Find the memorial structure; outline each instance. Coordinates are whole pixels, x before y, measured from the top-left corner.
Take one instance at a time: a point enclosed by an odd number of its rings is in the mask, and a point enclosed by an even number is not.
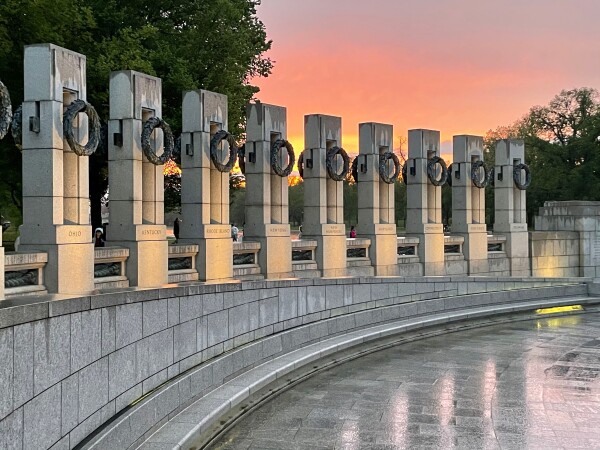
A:
[[[394,200],[394,184],[400,172],[400,164],[397,157],[393,153],[393,125],[374,123],[361,123],[359,127],[359,153],[356,167],[358,199],[358,228],[360,237],[370,238],[369,256],[376,276],[397,275],[396,230]],[[390,177],[390,162],[393,167],[393,173]]]
[[[317,265],[323,277],[345,276],[346,272],[346,241],[343,211],[343,180],[349,169],[348,156],[341,146],[341,117],[314,114],[305,116],[305,149],[303,153],[304,207],[303,238],[316,240],[318,244],[316,252]]]
[[[286,108],[257,102],[247,106],[247,125],[245,150],[246,154],[245,168],[246,184],[246,224],[244,228],[244,239],[260,242],[260,249],[258,259],[262,274],[267,278],[280,278],[292,276],[291,246],[288,201],[288,176],[292,171],[295,159],[292,146],[287,140],[287,131]]]
[[[487,171],[483,159],[483,138],[479,136],[460,135],[453,138],[453,161],[449,175],[452,185],[452,234],[464,236],[463,254],[467,263],[467,271],[469,275],[485,274],[489,272],[489,268],[487,252],[487,231],[485,213],[485,189],[488,179]]]
[[[233,274],[231,227],[229,223],[229,172],[235,163],[237,156],[237,149],[231,136],[228,132],[228,103],[225,95],[203,90],[186,91],[183,96],[181,153],[182,169],[182,214],[183,220],[180,226],[181,243],[195,243],[199,245],[199,252],[196,258],[196,264],[200,280],[207,281],[230,280]],[[222,162],[223,154],[228,155],[225,163]]]
[[[525,153],[523,140],[499,140],[496,145],[495,166],[494,172],[495,218],[493,228],[494,234],[500,234],[506,237],[505,251],[509,260],[511,276],[531,276],[529,257],[529,238],[526,217],[526,189],[530,180],[529,170],[525,164]]]
[[[89,212],[89,156],[96,148],[89,148],[80,156],[73,151],[66,139],[63,112],[77,100],[82,100],[77,105],[86,108],[86,59],[84,55],[50,44],[25,46],[24,57],[24,100],[22,108],[23,211],[23,222],[20,239],[20,252],[47,252],[48,262],[44,274],[44,282],[49,292],[62,294],[87,293],[94,289],[94,253]],[[88,119],[86,115],[76,115],[77,110],[71,109],[71,120],[68,132],[77,142],[85,142],[88,138]]]
[[[108,149],[109,155],[110,203],[110,222],[107,235],[110,244],[130,249],[127,261],[127,275],[132,286],[145,287],[160,286],[167,283],[168,251],[164,221],[164,178],[162,165],[170,155],[173,147],[173,137],[161,118],[162,112],[161,79],[130,70],[110,73],[110,111]],[[167,154],[163,154],[163,140],[168,144]],[[158,127],[163,128],[163,133],[153,130]]]
[[[441,209],[441,186],[445,183],[446,175],[446,165],[440,157],[440,131],[416,129],[408,132],[408,158],[406,163],[407,204],[406,234],[419,237],[418,254],[423,265],[424,275],[445,275],[444,254],[444,239]]]

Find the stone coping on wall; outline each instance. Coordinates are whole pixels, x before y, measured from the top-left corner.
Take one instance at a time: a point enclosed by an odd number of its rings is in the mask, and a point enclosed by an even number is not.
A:
[[[163,406],[154,405],[151,414],[142,409],[126,435],[141,439],[172,414],[250,368],[276,357],[320,340],[393,320],[449,310],[530,299],[583,294],[588,292],[587,280],[579,278],[445,277],[377,277],[282,280],[212,284],[166,285],[159,289],[131,289],[81,297],[42,296],[0,301],[0,374],[0,411],[0,448],[73,448],[92,432],[117,415],[127,413],[132,404],[147,404],[142,399],[165,383],[184,377],[191,391],[185,392],[178,387],[163,396]]]
[[[351,277],[333,278],[242,281],[234,280],[228,283],[213,284],[207,283],[193,283],[182,285],[174,284],[152,289],[129,288],[108,292],[97,293],[86,296],[49,294],[26,296],[0,300],[0,329],[32,321],[88,310],[139,302],[184,296],[231,292],[259,289],[356,284],[401,283],[464,283],[468,282],[491,283],[509,283],[530,282],[542,287],[544,283],[590,283],[594,279],[589,277],[508,277],[464,276],[455,276],[380,277]]]
[[[496,305],[474,308],[464,311],[453,311],[397,321],[355,331],[309,345],[255,367],[225,383],[193,403],[174,416],[139,446],[131,447],[140,450],[154,450],[158,448],[176,450],[191,448],[192,444],[207,443],[250,406],[246,400],[254,394],[252,406],[271,395],[273,390],[265,391],[268,386],[275,386],[275,382],[280,379],[279,388],[284,388],[305,377],[307,372],[311,373],[339,363],[355,355],[362,355],[370,350],[365,349],[365,344],[375,347],[383,339],[419,330],[453,324],[461,321],[527,312],[543,307],[574,305],[594,305],[600,303],[600,299],[588,297],[571,297],[552,301],[539,300],[507,305]],[[103,430],[106,436],[118,430],[122,423],[131,418],[133,411]],[[82,447],[89,450],[98,448],[95,443]],[[339,357],[341,351],[345,351],[344,358]],[[310,364],[311,369],[302,371]],[[448,329],[437,331],[443,334]],[[487,323],[494,323],[493,319]]]

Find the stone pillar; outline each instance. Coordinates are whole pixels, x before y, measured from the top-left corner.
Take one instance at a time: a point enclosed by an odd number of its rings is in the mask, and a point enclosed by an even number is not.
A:
[[[386,183],[379,176],[380,155],[393,150],[393,125],[370,123],[363,123],[359,125],[358,186],[358,236],[371,239],[369,254],[376,276],[388,276],[397,274],[397,241],[394,206],[394,185]]]
[[[430,183],[427,177],[427,167],[428,159],[440,155],[440,131],[418,129],[409,131],[408,142],[407,178],[407,212],[406,231],[407,235],[413,235],[419,238],[418,254],[424,270],[424,275],[445,275],[444,247],[444,239],[441,208],[441,186],[436,186]]]
[[[495,169],[494,173],[495,179],[495,220],[493,228],[494,234],[506,235],[506,253],[510,263],[510,276],[530,276],[528,232],[526,220],[526,195],[525,190],[519,190],[515,185],[513,178],[513,166],[525,162],[524,145],[523,140],[500,140],[496,144]]]
[[[86,58],[82,55],[51,44],[25,46],[24,69],[23,137],[23,220],[19,252],[42,251],[48,253],[48,261],[44,273],[44,283],[50,293],[77,294],[89,292],[94,289],[94,254],[89,205],[88,157],[78,157],[63,138],[63,114],[66,107],[76,99],[86,100]],[[77,128],[75,134],[81,142],[87,142],[88,124],[87,115],[79,114],[75,124]]]
[[[271,167],[270,154],[273,143],[280,139],[287,139],[286,109],[282,107],[258,103],[249,105],[247,110],[246,155],[246,224],[244,230],[244,239],[260,242],[261,248],[258,256],[261,273],[267,278],[280,278],[292,276],[291,244],[289,218],[288,195],[288,177],[281,177],[274,173]],[[279,161],[283,168],[287,165],[285,148],[280,151]]]
[[[483,138],[479,136],[460,135],[453,138],[453,145],[452,186],[452,234],[464,236],[463,252],[467,265],[468,275],[486,274],[490,271],[487,256],[487,231],[485,217],[485,189],[476,187],[473,183],[471,177],[472,164],[478,161],[483,161]],[[479,173],[484,173],[482,168]]]
[[[346,245],[345,226],[343,218],[343,183],[335,181],[328,176],[326,168],[327,151],[333,147],[341,147],[341,117],[317,115],[305,115],[304,185],[304,208],[303,239],[315,239],[318,244],[316,252],[317,264],[324,277],[346,276]]]
[[[182,169],[182,221],[180,225],[180,242],[198,244],[199,248],[196,264],[200,280],[212,282],[230,280],[233,276],[233,244],[229,219],[229,172],[218,172],[210,157],[210,143],[213,136],[219,131],[228,129],[228,103],[225,95],[203,90],[186,91],[183,96],[181,153]],[[220,156],[227,160],[228,144],[222,140]]]
[[[168,246],[164,221],[164,183],[163,166],[150,163],[142,151],[141,142],[141,135],[144,122],[153,117],[162,117],[162,106],[161,79],[141,73],[127,70],[110,73],[110,118],[108,126],[109,179],[110,191],[108,239],[111,245],[129,248],[126,272],[131,286],[146,287],[156,287],[168,283]],[[163,147],[163,136],[162,131],[155,130],[152,135],[151,144],[157,154],[161,154]]]

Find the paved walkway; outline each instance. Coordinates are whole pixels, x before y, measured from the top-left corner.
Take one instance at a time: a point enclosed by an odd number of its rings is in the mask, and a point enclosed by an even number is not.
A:
[[[214,445],[213,449],[336,449],[359,450],[419,448],[508,449],[600,449],[600,313],[590,314],[507,324],[459,332],[402,345],[349,362],[322,373],[285,392],[245,417]]]

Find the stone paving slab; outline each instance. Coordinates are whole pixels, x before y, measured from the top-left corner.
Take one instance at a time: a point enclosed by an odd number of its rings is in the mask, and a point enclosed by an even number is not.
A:
[[[396,335],[403,332],[418,330],[426,327],[437,326],[461,320],[502,315],[535,309],[540,306],[549,307],[555,305],[596,303],[597,299],[586,297],[573,297],[565,299],[539,300],[514,304],[484,306],[466,311],[447,311],[424,318],[414,318],[358,330],[313,344],[285,355],[251,370],[243,375],[239,379],[235,378],[204,397],[202,401],[210,401],[214,399],[229,400],[228,407],[232,409],[240,405],[242,401],[248,397],[251,389],[255,392],[261,387],[265,386],[275,378],[279,379],[300,368],[316,360],[334,355],[338,352],[367,342],[371,342],[386,336]],[[188,424],[188,434],[170,432],[171,423],[178,423],[176,430],[182,430],[177,417],[161,428],[138,448],[145,450],[150,445],[160,441],[166,448],[187,448],[212,426],[222,412],[218,416],[214,411],[208,413],[205,419],[195,424]],[[313,418],[347,417],[348,420],[359,420],[363,418],[359,411],[352,413],[342,410],[335,412],[327,411],[323,413],[313,412]],[[185,416],[195,404],[179,413]],[[425,424],[434,419],[423,416],[419,420],[425,420]],[[271,445],[264,442],[260,445]]]

